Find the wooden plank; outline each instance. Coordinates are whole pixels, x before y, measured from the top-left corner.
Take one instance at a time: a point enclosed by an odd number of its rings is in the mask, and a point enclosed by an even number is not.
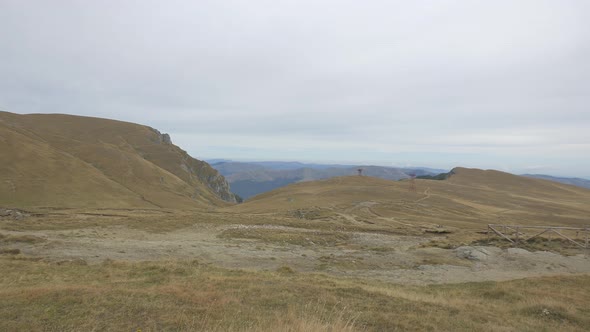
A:
[[[590,231],[590,228],[580,228],[570,227],[550,226],[533,226],[515,225],[511,225],[493,224],[489,224],[490,226],[495,227],[510,227],[515,228],[517,227],[525,229],[545,229],[549,228],[563,230],[575,230],[586,231]]]
[[[559,232],[555,230],[553,230],[553,232],[568,240],[573,243],[583,248],[585,248],[585,246],[570,238],[563,234],[562,234]]]
[[[489,226],[491,230],[501,237],[505,239],[514,244],[514,241],[502,233],[496,230],[494,227],[490,226]]]
[[[523,241],[525,241],[525,242],[530,240],[545,233],[549,231],[551,231],[551,229],[545,229],[545,230],[530,237]]]
[[[525,242],[548,232],[554,233],[561,237],[562,237],[580,247],[590,249],[590,227],[581,228],[571,227],[549,226],[525,226],[517,225],[495,224],[488,224],[488,229],[486,232],[489,238],[490,231],[514,244],[518,244],[521,239],[521,229],[541,229],[542,231],[534,235],[523,240]],[[567,230],[576,231],[578,235],[580,231],[585,232],[585,240],[583,244],[560,232]],[[515,241],[505,234],[508,230],[515,231]],[[501,227],[502,231],[497,230]]]

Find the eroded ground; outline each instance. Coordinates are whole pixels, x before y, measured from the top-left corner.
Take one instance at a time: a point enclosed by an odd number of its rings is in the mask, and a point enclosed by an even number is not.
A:
[[[469,245],[460,241],[485,236],[471,231],[465,236],[449,239],[449,235],[412,230],[410,225],[392,225],[391,229],[375,228],[369,223],[364,228],[357,225],[357,219],[346,210],[338,214],[342,220],[306,220],[280,215],[241,215],[215,212],[141,211],[63,211],[46,210],[25,214],[24,218],[4,218],[0,220],[0,252],[4,255],[19,255],[56,262],[78,262],[82,264],[97,264],[106,260],[147,261],[176,259],[193,260],[226,268],[253,270],[273,270],[285,268],[298,272],[321,273],[342,277],[369,279],[405,284],[429,284],[508,280],[536,276],[583,274],[590,273],[590,259],[587,252],[579,251],[567,256],[552,252],[541,251],[531,252],[524,249]],[[454,244],[447,249],[435,247],[430,244],[447,241]]]

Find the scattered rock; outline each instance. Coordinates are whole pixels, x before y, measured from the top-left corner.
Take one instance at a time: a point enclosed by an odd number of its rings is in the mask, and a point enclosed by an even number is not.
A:
[[[530,253],[530,252],[524,249],[518,248],[508,248],[507,251],[508,254],[519,255],[531,254]]]
[[[427,233],[440,234],[447,234],[452,232],[448,229],[440,227],[436,227],[438,228],[430,228],[423,230]]]
[[[489,251],[483,248],[478,248],[467,246],[461,246],[463,247],[459,247],[455,250],[457,257],[477,261],[485,260],[489,258],[490,252]]]
[[[165,133],[163,134],[159,131],[156,129],[150,127],[150,129],[156,134],[154,139],[151,140],[162,144],[168,144],[168,145],[172,144],[172,142],[169,134]]]
[[[0,208],[0,218],[7,218],[15,220],[21,220],[28,216],[25,212],[17,209],[12,209]]]
[[[169,134],[165,133],[161,135],[161,139],[164,144],[172,144],[172,142]]]

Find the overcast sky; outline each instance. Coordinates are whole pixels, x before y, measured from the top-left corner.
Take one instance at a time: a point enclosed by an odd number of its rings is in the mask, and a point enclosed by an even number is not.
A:
[[[111,118],[145,124],[171,134],[173,142],[198,158],[225,158],[237,160],[289,160],[449,168],[459,166],[498,169],[518,173],[542,173],[590,178],[590,0],[380,1],[337,0],[289,1],[272,0],[217,1],[58,1],[0,0],[0,109],[16,113],[63,113]]]

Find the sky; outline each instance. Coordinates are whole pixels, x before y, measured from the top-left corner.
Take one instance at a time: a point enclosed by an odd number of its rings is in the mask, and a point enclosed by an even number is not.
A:
[[[315,0],[118,1],[0,0],[0,110],[16,113],[62,113],[109,118],[144,124],[170,134],[173,142],[198,159],[273,160],[451,168],[457,166],[497,169],[514,173],[539,173],[590,178],[590,0],[401,1]]]

